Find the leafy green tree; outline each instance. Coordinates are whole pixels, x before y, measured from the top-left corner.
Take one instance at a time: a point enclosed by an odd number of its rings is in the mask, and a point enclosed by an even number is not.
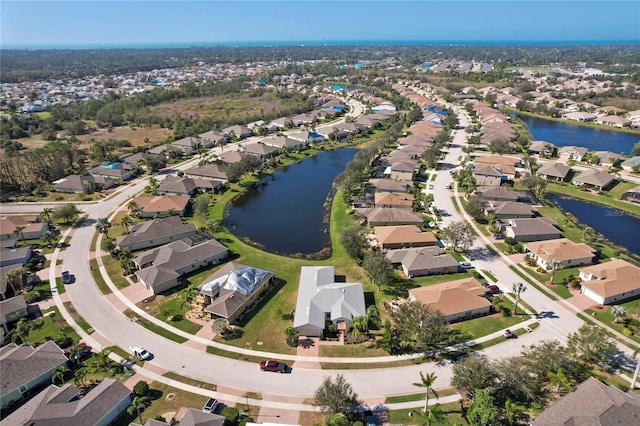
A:
[[[142,380],[137,382],[134,386],[133,390],[136,396],[148,396],[149,390],[150,389],[148,383]]]
[[[205,195],[197,198],[193,204],[194,208],[194,215],[204,220],[207,218],[209,210],[209,197]]]
[[[498,410],[497,409],[494,402],[494,398],[492,397],[489,389],[479,389],[475,394],[471,405],[467,411],[467,419],[472,426],[488,426],[497,425]]]
[[[439,397],[433,387],[437,378],[434,372],[424,374],[421,372],[419,372],[421,381],[413,384],[415,386],[422,387],[426,389],[425,401],[424,410],[425,414],[427,414],[429,410],[429,397],[431,393],[437,398]]]
[[[366,239],[362,232],[361,228],[356,225],[347,227],[343,230],[340,236],[340,241],[348,255],[357,261],[361,261],[364,256],[364,250]]]
[[[452,367],[453,376],[451,380],[451,385],[462,391],[473,393],[478,389],[489,388],[494,384],[497,373],[490,360],[475,356],[468,356],[454,363]]]
[[[526,407],[511,401],[510,399],[505,402],[505,416],[509,425],[512,426],[518,424],[521,419],[523,413],[526,411]]]
[[[434,423],[439,424],[445,421],[446,415],[440,403],[437,403],[431,406],[424,416],[427,424],[427,426],[431,426]]]
[[[402,304],[390,313],[390,318],[393,323],[393,328],[395,331],[393,338],[398,339],[394,343],[400,351],[414,353],[426,351],[443,347],[450,343],[451,339],[451,334],[448,327],[448,324],[441,313],[418,301],[413,301]]]
[[[77,217],[81,212],[75,204],[67,203],[57,208],[54,212],[54,219],[58,219],[63,220],[67,224]]]
[[[580,327],[578,331],[570,334],[567,340],[567,345],[571,353],[587,362],[594,363],[605,363],[615,353],[617,349],[615,344],[602,328],[586,324]]]
[[[323,382],[314,394],[314,405],[320,408],[323,413],[330,414],[334,414],[341,413],[347,416],[354,412],[359,405],[357,394],[353,391],[352,387],[346,380],[343,375],[339,374],[333,381],[330,377],[325,377]]]
[[[285,335],[286,341],[289,345],[293,345],[297,340],[299,336],[299,334],[298,330],[294,327],[287,327],[285,330]]]
[[[547,376],[549,379],[550,385],[555,388],[554,392],[559,392],[561,386],[563,386],[566,390],[570,392],[572,391],[572,387],[569,381],[562,368],[560,368],[555,372],[551,371],[547,372]]]
[[[472,230],[463,222],[452,222],[449,226],[443,229],[442,238],[445,242],[455,250],[460,248],[464,251],[468,250],[476,239],[476,237]]]
[[[74,383],[76,386],[83,387],[86,383],[86,377],[89,371],[87,367],[81,367],[75,371],[74,374]]]
[[[29,334],[34,327],[33,323],[26,318],[21,318],[16,324],[14,328],[6,336],[14,343],[21,344],[26,342]]]
[[[477,196],[471,196],[467,201],[465,206],[465,210],[476,220],[480,220],[484,218],[484,206],[482,200]]]
[[[502,139],[497,139],[499,140],[494,140],[489,143],[489,150],[493,153],[499,154],[500,155],[511,152],[512,150],[511,146],[509,145],[509,141]]]
[[[383,253],[375,251],[377,252],[369,252],[365,254],[362,267],[369,278],[377,287],[379,292],[382,283],[388,282],[391,278],[393,274],[393,267],[390,260],[389,261]]]

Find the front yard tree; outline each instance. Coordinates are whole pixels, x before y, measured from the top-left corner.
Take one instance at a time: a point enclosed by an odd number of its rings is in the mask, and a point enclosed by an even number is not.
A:
[[[424,410],[425,414],[427,414],[429,410],[429,397],[432,393],[437,399],[438,397],[436,391],[432,388],[437,378],[434,372],[424,374],[421,372],[419,372],[420,376],[420,382],[414,383],[414,386],[423,387],[426,389],[425,403]]]
[[[626,313],[626,311],[624,307],[619,305],[614,305],[610,307],[611,314],[614,316],[614,323],[618,323],[621,318],[625,317]]]
[[[513,284],[513,292],[515,295],[515,300],[512,314],[516,316],[518,304],[520,300],[521,296],[521,294],[527,290],[527,286],[522,282],[517,282]]]
[[[585,361],[595,363],[601,363],[606,361],[617,351],[616,346],[603,329],[597,326],[592,326],[585,324],[576,332],[572,333],[568,336],[567,345],[572,354],[581,358]]]
[[[380,287],[383,282],[387,282],[392,276],[393,272],[393,267],[390,260],[385,257],[385,255],[380,252],[368,252],[364,257],[363,264],[362,266],[370,280],[378,287],[378,291],[380,291]]]
[[[289,327],[285,329],[285,336],[287,344],[292,345],[294,345],[297,340],[299,336],[299,334],[298,330],[294,327]]]
[[[98,232],[108,238],[108,232],[111,227],[111,224],[107,218],[98,218],[96,222],[95,227]]]
[[[353,390],[351,384],[347,382],[343,375],[339,374],[333,381],[330,377],[325,377],[322,384],[314,393],[314,405],[320,408],[321,411],[326,414],[334,414],[341,413],[347,416],[354,412],[359,405],[358,396]]]
[[[479,196],[473,196],[468,199],[465,209],[475,220],[480,220],[484,218],[484,206]]]
[[[340,237],[340,241],[348,255],[357,261],[361,261],[363,258],[364,249],[366,241],[365,237],[362,233],[360,227],[356,225],[345,228]]]
[[[467,412],[467,420],[473,425],[483,426],[488,425],[493,425],[497,424],[498,411],[495,405],[489,389],[479,389],[476,393],[473,399],[472,403]]]
[[[81,212],[75,204],[69,203],[61,206],[54,211],[54,219],[59,219],[63,220],[66,224],[70,223],[73,219],[77,217]]]
[[[497,373],[491,361],[486,358],[482,358],[475,356],[469,356],[454,363],[452,367],[453,376],[451,380],[451,385],[462,391],[472,393],[479,389],[488,388],[494,384]]]
[[[476,237],[470,228],[464,222],[452,222],[449,226],[444,229],[442,235],[442,239],[455,250],[459,248],[466,252],[472,245],[476,238]]]
[[[425,352],[429,350],[436,349],[446,346],[450,340],[450,334],[447,322],[439,311],[435,311],[426,305],[417,301],[402,303],[397,309],[390,313],[390,317],[393,322],[396,332],[398,349],[405,353],[410,353]]]

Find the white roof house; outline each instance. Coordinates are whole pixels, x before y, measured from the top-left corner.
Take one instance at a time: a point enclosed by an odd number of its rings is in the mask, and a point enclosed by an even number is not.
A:
[[[294,326],[302,336],[320,336],[325,328],[325,324],[330,321],[339,328],[342,323],[347,331],[348,325],[352,318],[366,315],[363,287],[361,283],[340,283],[335,281],[334,266],[322,266],[320,267],[302,267],[300,277],[294,321]]]

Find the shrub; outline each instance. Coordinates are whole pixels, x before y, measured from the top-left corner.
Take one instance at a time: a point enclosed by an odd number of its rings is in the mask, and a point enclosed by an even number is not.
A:
[[[634,331],[629,328],[624,328],[623,333],[624,335],[628,336],[632,336],[634,335]]]
[[[225,407],[221,412],[220,414],[224,417],[225,417],[224,424],[226,426],[232,426],[236,425],[239,414],[239,410],[233,407]]]
[[[138,382],[137,382],[134,387],[133,389],[134,393],[138,396],[147,396],[147,395],[149,391],[149,386],[147,382],[142,380]]]

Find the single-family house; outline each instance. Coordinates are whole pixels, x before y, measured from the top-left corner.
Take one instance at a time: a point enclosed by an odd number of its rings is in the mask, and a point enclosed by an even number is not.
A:
[[[382,192],[401,193],[405,193],[413,185],[412,181],[398,181],[387,179],[383,179],[369,179],[366,185],[376,191]]]
[[[575,161],[582,161],[587,153],[588,149],[584,147],[576,146],[565,146],[558,149],[558,155],[560,161],[566,162],[570,160]]]
[[[210,239],[200,234],[172,242],[142,253],[134,257],[133,261],[139,269],[134,273],[144,285],[155,294],[166,291],[180,284],[180,278],[184,275],[218,263],[229,255],[226,247],[214,239]]]
[[[5,267],[13,265],[17,265],[24,266],[28,262],[32,255],[31,246],[16,247],[13,245],[10,247],[0,247],[0,267]],[[9,243],[9,240],[5,241]]]
[[[242,139],[253,136],[253,130],[246,126],[242,125],[232,125],[234,126],[229,126],[222,129],[223,133],[228,136],[234,134],[237,138]]]
[[[161,158],[161,156],[157,154],[153,154],[148,152],[141,152],[128,154],[123,155],[119,158],[120,162],[127,164],[131,167],[141,167],[145,169],[147,168],[146,165],[147,161],[149,161],[155,158]]]
[[[356,209],[357,212],[365,217],[369,227],[393,225],[413,225],[422,226],[424,223],[424,219],[420,214],[401,208],[362,208]]]
[[[142,425],[135,423],[130,423],[129,426],[169,426],[175,423],[173,420],[178,420],[180,426],[224,426],[225,417],[221,415],[204,411],[200,409],[188,408],[180,418],[175,418],[169,423],[151,418],[150,418]],[[247,426],[257,425],[258,424],[249,422],[244,425]]]
[[[592,263],[598,250],[584,243],[575,243],[566,238],[550,240],[540,241],[526,243],[524,247],[529,257],[533,259],[543,269],[548,270],[552,268],[555,261],[556,263],[556,268],[564,269]]]
[[[261,158],[270,158],[278,154],[279,148],[272,145],[268,145],[262,142],[257,142],[255,143],[248,143],[243,145],[242,149],[244,153],[255,156]]]
[[[191,198],[189,195],[176,195],[174,196],[139,196],[134,198],[133,200],[137,205],[139,209],[139,215],[143,218],[152,218],[173,215],[183,216]]]
[[[620,128],[627,127],[631,125],[631,120],[623,116],[613,115],[609,115],[605,116],[602,116],[596,119],[597,124],[601,124]]]
[[[18,295],[4,300],[0,300],[0,327],[2,327],[7,334],[8,330],[8,325],[28,315],[28,306],[23,295]]]
[[[306,141],[299,140],[297,139],[293,139],[285,135],[283,136],[277,136],[265,138],[261,141],[267,145],[275,146],[279,148],[296,149],[303,149],[307,145]]]
[[[54,190],[58,192],[73,193],[91,193],[96,189],[94,176],[89,175],[69,175],[67,176],[52,182]]]
[[[473,176],[479,186],[499,187],[504,180],[503,175],[501,171],[495,167],[487,166],[480,167],[474,168]]]
[[[288,137],[303,143],[307,145],[323,143],[325,139],[322,135],[315,132],[309,131],[303,131],[301,132],[296,132],[288,134]]]
[[[361,283],[352,283],[336,282],[334,266],[320,266],[318,267],[302,267],[301,271],[293,326],[297,329],[301,336],[317,337],[322,335],[327,323],[332,323],[339,331],[348,331],[350,322],[355,317],[364,316],[366,312],[363,287]]]
[[[458,271],[459,266],[459,262],[452,256],[436,246],[430,247],[421,247],[391,250],[385,253],[386,258],[394,265],[400,264],[404,273],[408,278],[435,274],[454,273]]]
[[[375,192],[374,197],[374,207],[393,208],[400,208],[411,209],[415,200],[415,196],[410,193]]]
[[[636,167],[640,166],[640,156],[634,156],[622,162],[621,165],[622,168],[627,171],[633,171],[634,167]]]
[[[181,177],[177,176],[167,176],[164,180],[160,182],[157,189],[159,194],[164,194],[193,195],[197,192],[218,192],[222,190],[226,184],[226,180],[206,178],[198,178],[186,176]]]
[[[637,424],[640,417],[640,396],[632,392],[625,392],[614,386],[606,385],[593,377],[589,377],[572,392],[568,393],[529,422],[533,426],[572,425],[630,425]]]
[[[626,158],[622,155],[609,151],[595,151],[593,154],[596,159],[599,165],[603,167],[611,167],[623,161]]]
[[[108,177],[112,179],[119,179],[123,181],[131,179],[133,171],[135,170],[137,166],[132,166],[131,164],[122,162],[106,162],[91,168],[88,171],[89,174],[95,177],[100,176]]]
[[[273,283],[275,274],[270,271],[234,262],[229,262],[205,279],[198,289],[200,293],[209,304],[204,310],[214,318],[225,318],[230,323],[234,323],[243,313],[250,306],[262,295],[266,292]]]
[[[24,240],[41,239],[45,233],[49,231],[49,223],[45,221],[42,221],[39,215],[6,215],[1,217],[0,218],[0,241],[12,240],[17,239]]]
[[[227,174],[229,166],[225,163],[209,163],[201,166],[193,167],[185,170],[185,175],[189,177],[203,179],[226,181],[228,180]]]
[[[383,174],[393,180],[410,181],[414,179],[415,174],[418,170],[418,166],[415,161],[395,161],[387,167],[387,168]]]
[[[528,148],[529,154],[536,154],[545,156],[549,157],[552,156],[556,148],[552,143],[545,141],[532,141]]]
[[[498,219],[501,220],[523,218],[531,218],[535,216],[537,212],[533,206],[527,203],[506,201],[507,202],[499,202],[489,201],[484,204],[485,214],[495,214]]]
[[[605,305],[626,300],[640,296],[640,268],[631,263],[621,259],[614,259],[607,262],[587,267],[580,269],[579,277],[582,281],[581,293],[593,300],[600,305]]]
[[[132,403],[132,392],[122,383],[115,379],[108,378],[103,380],[86,394],[82,395],[79,389],[70,383],[59,387],[53,384],[43,390],[5,419],[7,425],[80,425],[107,426],[113,424],[126,410]]]
[[[489,314],[491,309],[492,304],[485,296],[486,290],[476,279],[471,277],[455,281],[412,289],[409,290],[409,300],[421,302],[435,310],[440,311],[448,322],[460,321],[465,319],[479,316]]]
[[[151,220],[136,224],[131,226],[130,233],[117,237],[115,242],[117,247],[122,250],[127,248],[133,251],[152,248],[198,234],[194,224],[183,224],[180,216],[169,216],[169,217]]]
[[[497,155],[489,155],[485,156],[481,156],[475,157],[473,162],[474,166],[474,173],[487,167],[492,168],[500,173],[502,180],[513,180],[517,176],[517,172],[516,168],[519,167],[521,160],[517,157],[512,157]]]
[[[501,201],[508,202],[506,201],[517,202],[530,202],[530,196],[526,192],[514,190],[509,188],[496,187],[494,188],[479,188],[477,191],[479,196],[483,202],[494,201]]]
[[[433,233],[421,231],[419,227],[415,225],[402,225],[398,226],[377,226],[373,228],[378,242],[378,247],[383,250],[416,247],[435,246],[438,240]]]
[[[614,175],[600,170],[591,169],[583,172],[579,175],[573,179],[572,183],[577,186],[584,186],[601,190],[607,190],[615,184],[616,180]]]
[[[213,130],[200,134],[199,136],[203,148],[209,148],[215,146],[223,146],[229,141],[229,137],[222,132],[217,130]]]
[[[564,181],[571,170],[569,166],[563,163],[554,162],[552,163],[545,163],[541,168],[537,170],[536,174],[542,178],[547,180],[551,180],[560,182]]]
[[[58,347],[54,341],[49,340],[36,348],[26,343],[19,345],[12,343],[0,348],[0,408],[4,409],[10,406],[15,402],[21,400],[25,394],[29,395],[31,391],[51,381],[53,371],[60,366],[66,365],[68,359],[63,350]]]
[[[640,186],[639,186],[626,191],[622,194],[621,193],[620,199],[626,201],[636,203],[640,203]]]
[[[221,176],[218,178],[226,180],[226,173],[229,165],[239,163],[244,159],[249,157],[249,154],[246,154],[238,150],[234,151],[227,151],[222,153],[218,156],[219,164],[223,167],[219,167],[219,171],[224,172],[224,178]],[[217,172],[216,172],[215,169],[209,174],[215,176]]]
[[[564,118],[570,120],[578,121],[583,122],[589,122],[594,121],[597,117],[597,115],[591,113],[579,111],[574,111],[576,112],[569,112],[562,114],[562,118]]]
[[[554,226],[555,222],[551,219],[546,217],[540,218],[533,218],[511,219],[507,220],[505,235],[512,238],[517,242],[526,242],[556,239],[561,238],[561,233],[559,229]]]

